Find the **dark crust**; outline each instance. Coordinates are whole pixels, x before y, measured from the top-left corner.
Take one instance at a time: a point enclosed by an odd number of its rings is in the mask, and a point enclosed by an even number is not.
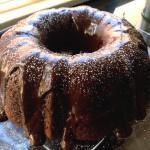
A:
[[[12,119],[10,120],[20,126],[22,126],[22,116],[20,108],[20,104],[18,103],[20,99],[21,95],[20,94],[21,86],[20,82],[21,84],[20,77],[20,70],[18,68],[14,68],[10,74],[8,78],[6,89],[5,106],[5,111],[9,119],[10,118]]]
[[[0,109],[0,122],[8,120],[7,119],[7,117],[3,108],[1,106]]]
[[[133,56],[129,59],[136,61],[134,62],[135,78],[134,76],[135,80],[136,93],[137,101],[136,99],[137,107],[137,112],[136,119],[142,119],[145,117],[146,113],[147,106],[149,105],[150,97],[149,93],[150,91],[149,84],[150,86],[150,62],[148,54],[147,46],[141,34],[136,30],[134,28],[127,20],[123,20],[124,24],[131,27],[127,32],[130,36],[131,39],[134,43],[133,48],[136,52],[135,56],[137,57]],[[124,50],[125,49],[129,50],[128,46],[124,46]]]

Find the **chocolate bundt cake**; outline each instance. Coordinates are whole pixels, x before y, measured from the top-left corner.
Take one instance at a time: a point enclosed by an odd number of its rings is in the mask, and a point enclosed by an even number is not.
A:
[[[125,20],[114,16],[110,13],[102,11],[86,6],[71,8],[64,8],[47,10],[36,13],[27,18],[20,21],[1,36],[0,43],[0,89],[1,119],[4,115],[4,110],[9,120],[24,128],[26,134],[30,139],[33,145],[40,145],[44,143],[45,138],[52,139],[62,139],[61,145],[65,149],[70,149],[72,140],[91,141],[99,140],[113,131],[119,138],[123,138],[127,136],[131,133],[131,126],[134,120],[141,119],[146,115],[146,107],[149,100],[149,92],[150,62],[148,58],[147,47],[140,34]]]

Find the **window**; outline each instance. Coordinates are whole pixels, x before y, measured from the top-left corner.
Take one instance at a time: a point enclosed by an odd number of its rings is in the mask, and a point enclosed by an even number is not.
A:
[[[0,13],[5,13],[5,12],[13,10],[18,8],[23,7],[36,2],[41,1],[39,0],[1,0],[0,3]]]

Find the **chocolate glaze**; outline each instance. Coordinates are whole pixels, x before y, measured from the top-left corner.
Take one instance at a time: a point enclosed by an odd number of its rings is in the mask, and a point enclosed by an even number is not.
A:
[[[0,42],[0,54],[1,58],[0,63],[0,103],[3,110],[0,116],[1,119],[5,110],[7,117],[16,124],[23,127],[27,136],[33,145],[40,145],[44,143],[45,138],[54,139],[60,139],[62,148],[68,150],[72,148],[74,140],[89,141],[98,141],[110,133],[114,132],[118,138],[124,138],[130,135],[132,131],[131,126],[134,120],[143,118],[146,113],[146,107],[149,101],[150,63],[148,56],[146,45],[141,36],[127,21],[116,17],[109,13],[85,6],[71,8],[64,8],[47,10],[36,13],[29,17],[19,22],[2,35]]]

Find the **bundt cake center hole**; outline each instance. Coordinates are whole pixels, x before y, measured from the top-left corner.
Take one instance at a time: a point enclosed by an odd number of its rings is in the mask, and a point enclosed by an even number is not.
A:
[[[92,36],[87,34],[75,32],[76,31],[65,31],[63,32],[52,32],[47,35],[47,39],[46,37],[41,40],[43,40],[42,42],[49,50],[57,53],[61,53],[73,55],[83,53],[90,53],[96,51],[103,46],[103,42],[102,39],[98,38],[96,35],[92,35]]]

